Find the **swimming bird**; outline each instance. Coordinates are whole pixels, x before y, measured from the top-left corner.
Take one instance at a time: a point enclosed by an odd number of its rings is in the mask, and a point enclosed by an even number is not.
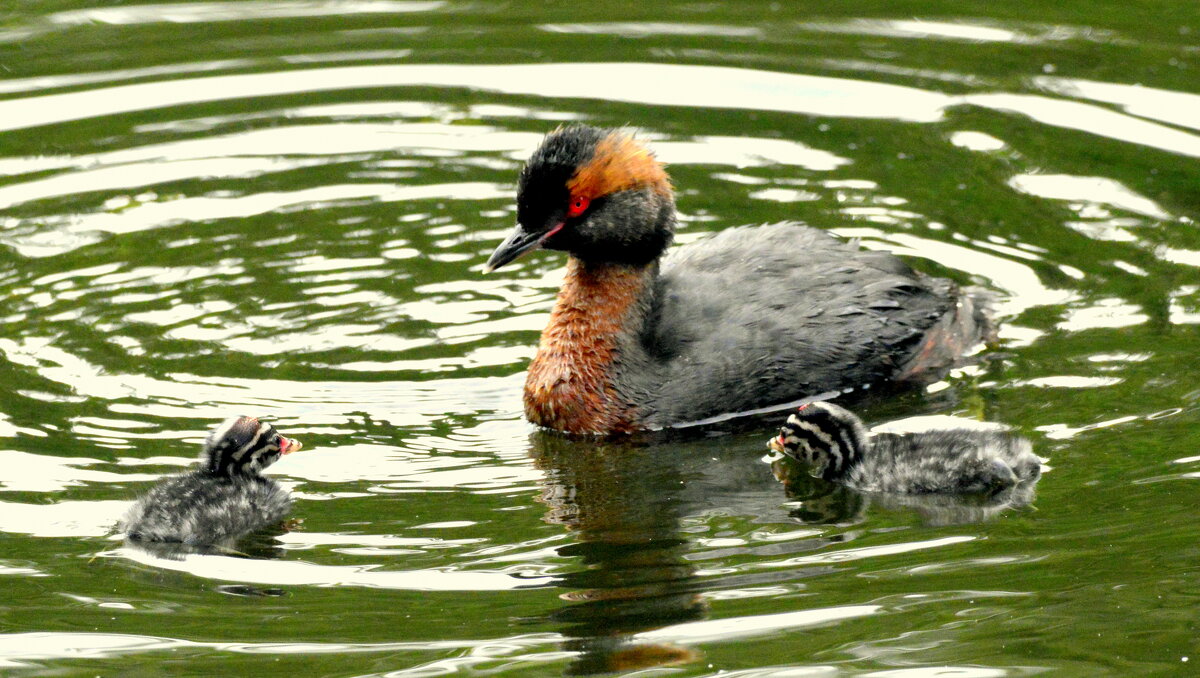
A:
[[[240,538],[262,527],[282,521],[289,513],[292,503],[289,492],[275,481],[261,475],[262,471],[283,456],[302,448],[301,442],[280,435],[272,425],[252,417],[230,417],[209,433],[200,456],[200,467],[190,472],[171,476],[161,481],[135,503],[124,518],[123,528],[127,538],[134,541],[179,543],[191,546],[231,546]]]
[[[535,425],[575,434],[622,434],[666,427],[793,402],[809,396],[880,383],[920,379],[949,366],[991,331],[981,305],[950,281],[921,275],[893,254],[867,251],[810,227],[791,222],[731,228],[705,240],[669,250],[677,222],[673,188],[666,171],[648,147],[626,130],[573,125],[549,133],[518,176],[517,227],[489,258],[485,270],[492,271],[537,248],[568,252],[566,276],[528,372],[524,392],[524,413]]]
[[[899,494],[974,494],[995,496],[1020,484],[1038,480],[1041,473],[1041,460],[1034,454],[1028,441],[1005,431],[964,429],[937,430],[910,434],[881,433],[870,437],[861,419],[847,409],[832,403],[819,401],[805,405],[789,417],[777,436],[768,441],[770,449],[793,458],[805,465],[812,476],[867,492]]]

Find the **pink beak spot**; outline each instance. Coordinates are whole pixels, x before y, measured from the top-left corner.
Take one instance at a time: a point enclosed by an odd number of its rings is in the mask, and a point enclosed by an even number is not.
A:
[[[281,436],[280,439],[280,447],[281,455],[286,455],[299,450],[303,448],[303,444],[297,440]]]

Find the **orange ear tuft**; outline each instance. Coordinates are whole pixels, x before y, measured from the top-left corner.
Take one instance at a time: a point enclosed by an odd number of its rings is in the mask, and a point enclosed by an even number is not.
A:
[[[670,195],[672,189],[669,178],[662,165],[647,147],[631,135],[621,131],[615,131],[599,143],[590,162],[579,169],[566,186],[572,195],[585,198],[589,200],[623,190],[648,186],[660,194]]]

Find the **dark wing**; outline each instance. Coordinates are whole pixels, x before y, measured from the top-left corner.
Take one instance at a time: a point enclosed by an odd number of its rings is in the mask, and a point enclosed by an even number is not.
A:
[[[656,413],[666,421],[685,421],[783,403],[811,395],[898,378],[930,329],[957,306],[957,289],[951,282],[925,277],[891,254],[867,251],[815,229],[790,223],[729,229],[704,241],[675,249],[664,263],[655,300],[653,329],[643,339],[650,351],[668,368]]]

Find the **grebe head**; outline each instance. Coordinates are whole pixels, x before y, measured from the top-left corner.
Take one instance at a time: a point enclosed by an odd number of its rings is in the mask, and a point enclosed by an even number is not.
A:
[[[302,444],[296,440],[285,437],[278,433],[272,425],[247,416],[229,418],[211,431],[205,442],[201,458],[204,470],[212,474],[232,477],[257,475],[281,457],[302,448]]]
[[[807,404],[790,416],[780,431],[779,435],[771,440],[768,445],[773,450],[791,457],[808,466],[811,475],[829,480],[839,478],[852,466],[860,460],[867,446],[867,432],[861,420],[851,412],[835,404],[820,401]]]
[[[517,227],[489,258],[487,271],[494,270],[537,248],[563,250],[586,262],[646,265],[658,259],[673,238],[675,219],[673,191],[665,169],[649,149],[626,130],[570,125],[551,132],[529,159],[519,177],[517,204]]]

